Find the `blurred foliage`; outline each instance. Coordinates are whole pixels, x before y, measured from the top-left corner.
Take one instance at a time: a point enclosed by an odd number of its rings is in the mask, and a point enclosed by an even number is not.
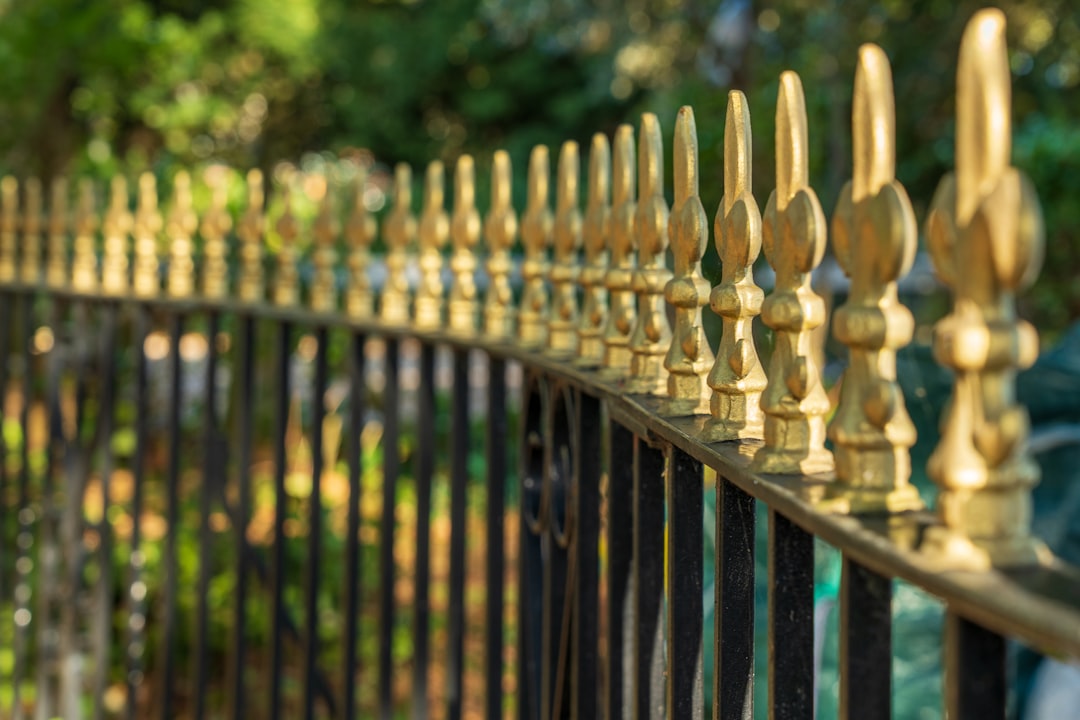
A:
[[[549,0],[387,0],[356,3],[336,0],[0,0],[0,87],[7,111],[0,129],[0,169],[25,174],[138,172],[150,168],[166,179],[175,165],[193,166],[218,160],[270,170],[280,160],[298,161],[308,152],[361,153],[385,166],[402,160],[417,166],[435,157],[451,162],[462,152],[474,152],[483,168],[495,147],[506,147],[517,162],[516,199],[523,201],[524,163],[531,145],[574,139],[584,144],[593,131],[609,132],[644,109],[656,111],[669,130],[678,105],[696,106],[703,161],[702,196],[710,206],[720,198],[723,121],[728,88],[746,89],[759,140],[754,188],[763,206],[773,181],[773,115],[778,74],[788,67],[802,74],[810,119],[812,179],[828,211],[850,171],[850,100],[858,45],[869,40],[883,46],[892,60],[898,107],[898,169],[921,219],[940,177],[952,165],[956,58],[962,27],[984,0],[788,0],[752,4],[749,0]],[[1014,78],[1014,162],[1032,175],[1046,209],[1048,262],[1038,286],[1024,299],[1024,311],[1052,334],[1080,316],[1080,284],[1073,281],[1080,262],[1080,175],[1070,171],[1080,160],[1080,8],[1067,0],[1004,0]],[[716,271],[716,255],[710,252],[705,271]],[[481,203],[486,202],[486,174],[481,172]]]

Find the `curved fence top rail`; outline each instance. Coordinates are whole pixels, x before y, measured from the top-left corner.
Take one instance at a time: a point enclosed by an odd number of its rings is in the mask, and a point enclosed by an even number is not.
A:
[[[342,226],[326,181],[304,184],[320,205],[309,228],[294,213],[294,182],[284,185],[271,283],[263,272],[267,222],[261,173],[249,172],[247,210],[232,224],[222,172],[208,173],[209,204],[198,218],[187,173],[177,175],[170,211],[160,213],[153,176],[141,177],[133,214],[123,178],[113,180],[108,210],[99,221],[92,183],[83,180],[70,219],[66,181],[55,179],[47,220],[39,181],[18,182],[4,178],[0,211],[0,281],[7,289],[48,291],[78,298],[134,299],[172,309],[195,306],[290,317],[478,349],[510,358],[604,400],[611,417],[648,440],[676,446],[876,572],[912,581],[983,625],[1049,649],[1080,656],[1080,572],[1054,559],[1030,532],[1031,492],[1039,472],[1027,450],[1028,415],[1015,401],[1014,376],[1037,356],[1037,331],[1015,315],[1014,294],[1032,282],[1041,261],[1043,238],[1039,205],[1029,181],[1010,164],[1010,92],[1002,13],[987,9],[974,16],[962,40],[958,70],[956,171],[942,180],[925,225],[935,269],[954,292],[953,310],[935,328],[934,356],[955,372],[954,391],[927,471],[939,488],[936,512],[927,512],[909,478],[915,431],[896,380],[896,351],[913,338],[913,315],[898,301],[897,282],[912,265],[919,233],[907,192],[895,178],[894,104],[889,63],[882,49],[868,44],[859,51],[853,108],[854,169],[829,222],[808,179],[810,145],[801,81],[793,71],[782,74],[776,108],[776,186],[762,213],[750,190],[751,122],[743,93],[730,92],[725,128],[724,193],[712,227],[723,276],[713,288],[700,273],[710,227],[700,193],[695,117],[689,106],[680,109],[673,128],[674,203],[665,201],[663,132],[657,116],[645,114],[636,135],[629,125],[593,138],[588,157],[586,205],[580,209],[580,148],[567,141],[558,155],[552,212],[549,150],[537,146],[529,159],[527,206],[519,218],[511,202],[510,156],[494,154],[489,211],[482,218],[476,206],[473,159],[464,155],[454,167],[453,209],[445,210],[445,167],[436,161],[426,169],[422,214],[413,215],[409,167],[396,168],[394,206],[382,226],[388,275],[378,297],[367,271],[379,228],[364,204],[363,183]],[[814,334],[829,318],[810,281],[828,239],[852,286],[846,303],[831,316],[833,334],[851,353],[835,413],[822,381]],[[756,351],[751,323],[758,314],[775,338],[767,369]],[[777,279],[768,298],[755,283],[751,267],[762,250]],[[519,236],[524,247],[520,300],[513,301],[511,249]],[[702,329],[706,305],[723,320],[720,344],[712,349]],[[476,281],[481,237],[486,249],[487,292],[481,300]],[[303,233],[311,236],[310,273],[301,271],[296,241]],[[415,246],[421,275],[415,291],[406,274]],[[444,247],[449,240],[451,282],[444,288]],[[170,248],[164,266],[157,250],[162,234]],[[346,268],[337,261],[343,235]],[[229,255],[236,258],[231,294]]]

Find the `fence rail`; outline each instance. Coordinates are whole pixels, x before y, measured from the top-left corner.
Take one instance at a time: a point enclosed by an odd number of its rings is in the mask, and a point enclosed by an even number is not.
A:
[[[891,716],[893,580],[901,578],[946,602],[944,683],[949,718],[1005,717],[1008,705],[1006,637],[1041,651],[1080,658],[1080,570],[1054,558],[1030,530],[1031,489],[1039,479],[1012,384],[1038,352],[1035,330],[1015,316],[1014,294],[1034,280],[1043,243],[1039,207],[1029,182],[1009,164],[1009,77],[1002,15],[981,11],[970,23],[959,51],[956,167],[938,190],[927,222],[927,242],[939,276],[953,289],[953,311],[935,329],[934,356],[956,374],[941,438],[927,471],[940,490],[933,511],[910,482],[914,429],[896,378],[896,350],[912,340],[913,315],[898,301],[897,284],[914,262],[917,228],[910,201],[894,176],[894,102],[885,52],[870,44],[860,50],[853,107],[854,172],[833,214],[830,243],[852,286],[845,304],[829,316],[809,282],[831,231],[807,178],[810,146],[801,83],[794,72],[780,77],[775,136],[776,185],[763,213],[750,192],[751,127],[744,96],[731,91],[725,131],[724,193],[713,225],[723,278],[715,288],[699,267],[709,237],[700,191],[694,114],[680,109],[673,131],[674,203],[668,208],[660,120],[592,139],[583,213],[577,143],[566,142],[559,155],[552,212],[547,148],[533,150],[520,222],[511,202],[510,156],[498,152],[492,166],[492,201],[481,219],[471,157],[456,161],[452,213],[445,210],[444,166],[432,162],[426,176],[422,215],[412,214],[411,172],[401,165],[383,231],[387,279],[377,293],[367,273],[379,231],[360,190],[343,229],[327,182],[283,184],[271,283],[263,262],[267,230],[262,175],[247,175],[248,205],[234,227],[222,172],[208,172],[208,201],[200,219],[186,173],[174,179],[174,198],[164,219],[152,175],[140,179],[133,215],[125,182],[113,183],[100,225],[92,183],[81,182],[71,223],[65,183],[56,180],[47,222],[37,180],[3,180],[0,206],[0,387],[4,388],[0,595],[11,598],[11,717],[705,717],[706,682],[718,718],[753,717],[756,503],[768,507],[768,716],[788,719],[815,715],[814,537],[840,552],[840,715],[865,719]],[[703,492],[706,467],[716,473],[715,677],[705,678]],[[835,409],[822,381],[816,331],[828,322],[850,356]],[[483,409],[474,406],[469,370],[482,358],[489,375]],[[437,386],[439,349],[449,351],[449,410],[444,414]],[[776,283],[767,297],[754,281],[752,267],[763,251]],[[227,641],[210,605],[215,594],[232,596]],[[292,209],[305,191],[320,201],[314,221],[306,227]],[[706,305],[723,320],[719,346],[711,347],[701,318]],[[509,279],[518,232],[525,250],[517,301]],[[772,331],[773,349],[759,358],[753,330],[756,315]],[[422,278],[414,290],[405,274],[416,243]],[[404,526],[396,500],[415,494],[416,515]],[[476,289],[482,236],[486,249],[486,295]],[[195,533],[198,558],[179,550],[184,536]],[[271,517],[261,517],[259,493],[272,493]],[[310,263],[299,258],[299,239],[311,238]],[[409,658],[395,645],[409,624]],[[364,567],[377,567],[377,587],[367,587]],[[508,368],[522,367],[523,382],[508,382]],[[469,456],[483,442],[483,470]],[[366,476],[377,476],[373,511]],[[169,241],[165,263],[157,254],[159,238]],[[483,415],[481,442],[470,419]]]

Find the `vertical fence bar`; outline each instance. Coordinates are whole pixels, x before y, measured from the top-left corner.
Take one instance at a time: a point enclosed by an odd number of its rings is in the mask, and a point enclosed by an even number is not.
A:
[[[351,336],[350,369],[349,424],[346,445],[349,490],[347,516],[347,534],[345,542],[346,567],[345,578],[345,633],[343,667],[343,715],[346,720],[353,720],[356,716],[356,690],[358,627],[361,591],[359,583],[360,573],[360,550],[359,546],[361,486],[363,472],[361,438],[364,421],[365,397],[365,354],[366,336],[357,332]]]
[[[5,408],[8,394],[9,366],[11,350],[11,340],[13,319],[16,315],[14,291],[0,291],[0,413]],[[7,500],[9,481],[7,466],[9,450],[6,439],[0,435],[0,547],[0,599],[7,596],[5,590],[8,586],[7,569],[10,559],[8,554],[11,547],[8,543],[7,526]]]
[[[435,456],[437,451],[435,432],[435,399],[434,376],[435,346],[423,341],[420,348],[418,411],[418,448],[416,474],[416,541],[413,634],[414,651],[412,713],[413,720],[424,720],[428,717],[429,613],[431,491]]]
[[[634,436],[626,427],[612,420],[609,424],[610,451],[608,487],[606,500],[607,566],[607,637],[605,715],[609,720],[629,720],[632,712],[631,694],[633,686],[630,672],[633,666],[633,637],[635,630],[633,593],[633,532]]]
[[[504,545],[504,509],[505,505],[507,420],[506,415],[506,367],[504,358],[491,355],[489,359],[488,415],[487,420],[486,554],[485,664],[485,717],[489,720],[502,719],[502,708],[504,573],[505,568]]]
[[[32,591],[31,578],[35,523],[34,511],[30,504],[29,429],[29,412],[33,394],[32,359],[31,351],[34,331],[33,308],[34,294],[32,290],[27,290],[19,295],[21,348],[21,399],[19,422],[22,437],[19,451],[20,465],[18,484],[16,554],[14,595],[15,607],[14,665],[12,682],[13,700],[13,720],[20,720],[24,716],[21,690],[27,667],[27,655],[31,616],[30,607]]]
[[[286,518],[287,493],[285,484],[287,456],[286,440],[291,389],[290,384],[291,324],[282,320],[278,326],[277,369],[277,388],[275,396],[274,469],[275,523],[272,569],[272,617],[271,670],[269,703],[271,720],[279,720],[282,716],[282,680],[284,656],[284,631],[287,619],[284,603],[285,563],[285,537],[283,531]]]
[[[567,425],[569,421],[564,390],[556,383],[549,383],[549,398],[544,419],[545,428],[544,461],[538,476],[541,487],[540,513],[541,519],[536,530],[540,533],[539,560],[542,566],[542,587],[541,630],[539,651],[540,659],[540,715],[542,719],[557,717],[568,705],[564,703],[565,671],[562,665],[564,616],[570,612],[567,602],[568,565],[569,555],[565,546],[556,537],[566,527],[568,518],[560,520],[560,514],[565,512],[565,495],[571,469],[565,466],[566,454],[572,451]]]
[[[599,572],[600,497],[602,428],[599,398],[583,392],[578,394],[577,443],[577,474],[576,543],[574,549],[577,553],[573,616],[574,620],[574,668],[572,688],[572,717],[580,720],[597,717],[598,680]]]
[[[668,549],[667,558],[669,598],[667,603],[668,617],[668,718],[701,720],[704,716],[703,669],[703,468],[701,463],[680,449],[672,447],[667,484],[668,524]]]
[[[181,372],[182,368],[179,347],[184,325],[184,317],[179,311],[171,314],[169,351],[170,377],[170,398],[167,425],[169,460],[166,481],[166,532],[163,564],[165,568],[165,598],[163,683],[161,713],[162,720],[169,720],[174,713],[173,704],[175,700],[175,664],[174,651],[177,630],[176,609],[176,595],[178,591],[177,536],[178,529],[181,440],[180,414],[181,410]]]
[[[216,448],[218,441],[216,407],[217,400],[216,377],[218,357],[216,340],[219,327],[219,314],[213,310],[207,312],[207,340],[206,377],[204,391],[204,463],[200,494],[199,561],[197,599],[195,665],[195,717],[201,720],[206,714],[208,669],[209,601],[209,587],[212,574],[213,540],[210,518],[218,464]]]
[[[448,720],[460,720],[462,712],[463,688],[463,649],[465,627],[464,598],[465,573],[466,493],[468,478],[467,462],[470,445],[469,408],[469,351],[455,347],[453,354],[453,378],[451,422],[450,531],[449,606],[448,622],[449,634],[447,672],[448,688]]]
[[[139,716],[138,692],[143,680],[143,658],[145,647],[147,588],[143,578],[145,566],[145,554],[142,548],[142,522],[143,498],[146,476],[146,459],[148,439],[147,364],[145,345],[151,322],[149,308],[137,303],[134,307],[134,323],[132,341],[135,347],[134,427],[136,442],[132,465],[132,524],[128,573],[128,612],[126,672],[127,697],[126,718],[134,720]]]
[[[664,500],[665,494],[663,450],[651,447],[641,437],[635,437],[635,462],[633,543],[635,620],[633,683],[636,687],[634,717],[638,720],[661,720],[665,717],[664,600]]]
[[[845,555],[842,562],[840,598],[840,718],[891,718],[891,664],[892,660],[891,617],[892,580],[871,571]]]
[[[247,716],[247,705],[245,677],[247,646],[246,629],[247,625],[248,557],[247,531],[251,510],[251,473],[254,413],[254,373],[255,321],[253,315],[245,314],[240,317],[236,409],[238,424],[237,510],[234,526],[236,561],[236,575],[234,597],[233,640],[233,661],[230,673],[232,681],[231,698],[231,714],[234,720],[244,720]]]
[[[717,718],[740,720],[753,720],[755,593],[755,499],[717,473],[715,581],[718,589],[715,596],[714,673],[714,700]]]
[[[781,720],[813,719],[814,709],[813,537],[780,513],[769,509],[769,552],[769,717]]]
[[[395,625],[395,605],[394,590],[396,574],[394,562],[394,539],[397,479],[400,471],[399,442],[399,340],[392,338],[385,340],[385,370],[383,456],[383,505],[380,523],[379,540],[380,599],[379,606],[379,687],[378,692],[380,717],[387,720],[393,715],[393,637]]]
[[[945,612],[945,646],[944,653],[945,669],[946,713],[949,720],[989,720],[995,718],[1004,719],[1007,715],[1007,692],[1006,642],[1003,637],[952,612]]]
[[[540,534],[544,532],[541,513],[544,473],[546,432],[545,405],[545,386],[541,378],[527,377],[524,387],[523,424],[520,476],[520,501],[517,626],[518,630],[516,700],[518,720],[538,720],[540,716],[542,691],[543,617],[547,590],[544,583],[545,567],[541,554],[542,542]]]
[[[307,720],[314,720],[319,650],[319,623],[318,592],[321,573],[322,497],[321,487],[324,461],[323,428],[326,410],[325,399],[328,381],[328,329],[324,324],[315,329],[316,343],[314,385],[312,396],[313,409],[311,450],[312,456],[311,492],[309,498],[307,574],[305,586],[306,619],[304,677],[304,715]]]

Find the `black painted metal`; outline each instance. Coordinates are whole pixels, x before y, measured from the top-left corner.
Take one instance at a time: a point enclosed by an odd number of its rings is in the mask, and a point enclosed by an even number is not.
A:
[[[769,686],[770,718],[777,720],[814,720],[814,696],[813,537],[779,512],[769,510]]]
[[[379,568],[380,572],[378,645],[379,649],[379,686],[378,691],[380,716],[385,720],[389,720],[393,713],[393,637],[396,613],[394,590],[396,571],[394,563],[394,537],[397,481],[400,470],[399,443],[399,340],[387,339],[385,347],[385,387],[383,399],[384,411],[382,448],[383,452],[383,502],[379,533]]]
[[[315,329],[316,348],[314,360],[315,369],[314,374],[311,445],[312,462],[311,489],[308,501],[308,553],[304,592],[306,613],[304,667],[304,715],[306,720],[314,720],[317,694],[317,677],[319,650],[319,619],[318,596],[322,554],[322,481],[324,461],[323,427],[326,413],[325,399],[328,382],[328,331],[325,325]]]
[[[286,575],[284,525],[286,517],[287,492],[285,484],[287,456],[286,440],[291,383],[290,363],[292,351],[291,324],[282,321],[278,326],[276,356],[277,370],[274,412],[275,423],[274,436],[274,468],[275,526],[272,565],[272,623],[270,691],[268,699],[270,720],[279,720],[282,712],[282,701],[281,697],[284,656],[285,650],[283,632],[287,619],[284,601],[284,591]]]
[[[607,640],[605,703],[605,716],[611,720],[623,720],[631,717],[633,684],[632,677],[635,625],[634,617],[633,566],[633,531],[634,435],[619,423],[613,421],[608,423],[610,451],[608,487],[606,497],[606,527],[608,551],[606,569],[607,591]]]
[[[36,525],[35,511],[30,502],[31,472],[29,458],[29,410],[34,396],[31,349],[34,332],[34,292],[20,293],[18,300],[20,320],[19,331],[21,338],[21,404],[19,414],[19,422],[22,440],[20,444],[17,510],[17,523],[14,598],[14,666],[12,676],[12,719],[19,720],[24,717],[22,694],[23,681],[27,673],[32,593],[31,570],[33,562],[32,555]]]
[[[200,489],[199,568],[197,593],[195,667],[195,717],[200,720],[206,716],[207,686],[210,671],[208,653],[209,617],[209,587],[213,571],[213,534],[210,523],[213,499],[216,494],[216,485],[219,481],[218,454],[219,432],[217,428],[217,384],[216,379],[218,359],[217,338],[220,322],[219,314],[210,310],[206,317],[207,326],[206,331],[207,348],[204,393],[203,426],[203,476]]]
[[[465,577],[466,496],[468,481],[468,456],[470,448],[469,399],[469,351],[457,349],[453,354],[453,375],[451,425],[450,526],[450,552],[448,617],[449,637],[447,653],[447,717],[451,720],[460,720],[462,712],[465,617],[464,607]]]
[[[414,574],[413,657],[412,717],[416,720],[427,720],[429,707],[428,687],[430,620],[429,584],[430,580],[430,534],[432,481],[437,450],[435,422],[436,409],[435,398],[435,345],[423,342],[420,346],[417,418],[418,450],[416,461],[416,550]]]
[[[345,720],[353,720],[356,716],[356,703],[358,631],[361,595],[359,534],[360,530],[360,505],[362,498],[361,480],[363,472],[361,440],[364,418],[366,385],[365,356],[366,336],[358,333],[351,336],[350,370],[349,421],[345,445],[348,468],[348,479],[349,487],[347,517],[347,534],[345,540],[346,565],[344,606],[345,618],[345,630],[342,685],[343,689],[343,711]]]
[[[752,720],[754,684],[755,564],[755,499],[717,474],[715,575],[714,698],[717,719]]]
[[[840,606],[840,718],[845,719],[891,717],[891,666],[892,660],[891,619],[892,580],[873,572],[845,556],[842,560]]]
[[[521,468],[519,547],[518,626],[517,675],[516,679],[518,720],[538,720],[541,716],[543,632],[545,577],[541,535],[546,532],[543,505],[547,436],[547,385],[540,376],[530,375],[526,380],[524,393]]]
[[[649,446],[641,437],[635,437],[634,520],[634,611],[635,619],[633,683],[635,687],[634,716],[637,720],[662,720],[665,716],[665,669],[664,568],[665,460],[663,450]]]
[[[1008,715],[1007,652],[1005,638],[953,612],[947,612],[945,619],[945,644],[944,655],[945,665],[946,713],[950,720],[990,720],[997,718],[1004,720]]]
[[[599,694],[599,549],[600,527],[600,486],[602,471],[602,430],[600,401],[595,397],[584,392],[577,395],[576,480],[575,539],[574,545],[576,571],[574,585],[573,626],[574,630],[573,649],[572,717],[579,720],[597,717]]]
[[[169,341],[170,398],[167,425],[169,462],[166,479],[166,531],[164,555],[165,577],[165,633],[163,647],[164,656],[163,669],[164,675],[160,711],[163,720],[169,720],[173,714],[175,679],[175,648],[177,631],[176,602],[178,589],[177,538],[179,509],[179,486],[181,463],[181,373],[180,342],[184,327],[184,315],[179,311],[170,316]]]
[[[666,668],[669,718],[701,720],[704,716],[703,657],[703,468],[701,463],[677,448],[671,448],[667,486],[668,530],[668,647]]]
[[[545,452],[545,468],[541,501],[541,556],[544,562],[541,679],[541,717],[546,718],[567,718],[570,712],[571,626],[576,570],[575,534],[576,514],[571,499],[575,491],[576,413],[572,388],[560,383],[553,383],[548,385],[550,393]]]
[[[502,689],[504,633],[503,626],[505,560],[504,553],[504,516],[505,510],[507,417],[506,412],[506,368],[504,359],[492,356],[489,361],[488,409],[487,420],[487,472],[486,495],[485,633],[484,670],[485,679],[484,698],[485,717],[491,720],[502,719],[503,693]]]
[[[238,467],[236,471],[237,501],[234,524],[236,563],[231,678],[231,716],[236,720],[242,720],[247,717],[246,679],[247,657],[247,602],[249,563],[247,532],[251,511],[251,470],[253,446],[255,365],[255,318],[248,313],[239,317],[239,335],[236,382],[237,386],[236,402]]]

